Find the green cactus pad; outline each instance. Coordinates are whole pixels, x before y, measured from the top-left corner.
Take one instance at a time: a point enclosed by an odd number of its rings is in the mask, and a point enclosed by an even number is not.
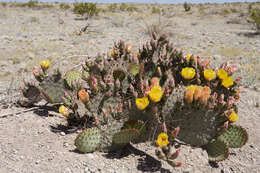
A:
[[[218,137],[218,139],[225,141],[229,144],[229,147],[234,148],[239,148],[246,144],[246,143],[248,140],[248,135],[245,129],[240,126],[234,125],[229,125],[228,129],[220,134]]]
[[[93,152],[99,147],[101,139],[101,134],[100,130],[96,128],[91,128],[93,129],[88,129],[79,134],[75,140],[75,145],[77,150],[84,153]]]
[[[114,79],[120,79],[118,80],[123,81],[124,80],[126,76],[125,72],[121,69],[117,69],[113,71],[113,75]]]
[[[49,76],[46,78],[44,80],[40,85],[40,91],[45,100],[49,102],[50,103],[60,103],[62,102],[62,98],[64,94],[64,83],[63,79],[59,78],[58,79],[56,75],[52,75],[54,76]]]
[[[133,74],[131,75],[136,76],[138,74],[139,70],[139,65],[136,63],[132,63],[129,68],[130,74]]]
[[[82,75],[81,74],[80,72],[72,70],[72,71],[67,72],[66,75],[66,80],[67,84],[71,89],[72,87],[72,81],[77,80],[81,80]]]
[[[134,129],[125,129],[117,133],[113,136],[113,144],[121,146],[124,146],[130,142],[134,139],[138,137],[140,134],[138,130]]]
[[[216,140],[212,142],[211,142],[206,145],[206,150],[208,154],[209,160],[209,161],[214,162],[218,162],[226,159],[229,155],[229,148],[228,144],[224,141],[220,140]]]
[[[129,120],[131,121],[127,121],[124,126],[124,129],[135,129],[139,131],[140,132],[140,136],[132,141],[132,142],[136,143],[143,142],[146,140],[147,132],[147,128],[143,121],[139,120]]]

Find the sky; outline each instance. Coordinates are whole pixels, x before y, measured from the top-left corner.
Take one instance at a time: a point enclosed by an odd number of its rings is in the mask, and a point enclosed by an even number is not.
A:
[[[83,2],[87,2],[104,3],[125,3],[129,2],[138,3],[150,3],[175,4],[187,2],[190,3],[208,3],[208,2],[212,3],[216,3],[233,2],[260,2],[260,0],[78,0],[76,1]],[[40,0],[38,1],[45,2],[74,2],[77,0]],[[26,2],[29,0],[0,0],[0,1],[4,1],[13,2],[13,1],[20,2]]]

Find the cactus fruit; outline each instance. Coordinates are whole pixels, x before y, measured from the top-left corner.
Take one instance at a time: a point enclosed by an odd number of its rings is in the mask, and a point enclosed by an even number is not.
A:
[[[206,145],[206,150],[207,152],[209,157],[209,161],[214,162],[218,162],[224,160],[228,157],[229,153],[229,147],[227,143],[226,142],[219,139],[217,140],[215,140],[211,142]]]
[[[248,135],[246,131],[246,130],[239,126],[235,125],[229,125],[227,130],[226,130],[219,135],[217,139],[222,140],[228,143],[229,147],[232,148],[239,148],[246,144],[246,143],[248,140]]]
[[[96,151],[100,144],[101,138],[101,134],[100,130],[96,128],[91,128],[93,129],[88,129],[80,133],[75,140],[75,145],[77,150],[81,152],[86,153]]]

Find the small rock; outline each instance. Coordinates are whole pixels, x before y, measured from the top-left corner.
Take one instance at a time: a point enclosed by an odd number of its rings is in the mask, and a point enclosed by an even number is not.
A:
[[[229,168],[223,168],[222,170],[221,168],[221,173],[230,173],[230,172]]]
[[[60,134],[61,136],[65,136],[66,135],[65,132],[60,132]]]
[[[86,157],[91,160],[94,159],[94,155],[92,153],[88,153],[87,155],[86,153]]]

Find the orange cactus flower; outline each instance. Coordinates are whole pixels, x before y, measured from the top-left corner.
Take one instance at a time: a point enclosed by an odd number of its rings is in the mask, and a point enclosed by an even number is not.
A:
[[[192,103],[193,99],[193,92],[192,88],[187,88],[186,91],[185,95],[185,99],[188,103]]]
[[[78,92],[78,96],[83,103],[87,103],[89,100],[89,96],[88,91],[87,93],[85,89],[82,89]]]
[[[155,86],[159,86],[160,80],[158,77],[153,77],[151,80],[151,88]]]

